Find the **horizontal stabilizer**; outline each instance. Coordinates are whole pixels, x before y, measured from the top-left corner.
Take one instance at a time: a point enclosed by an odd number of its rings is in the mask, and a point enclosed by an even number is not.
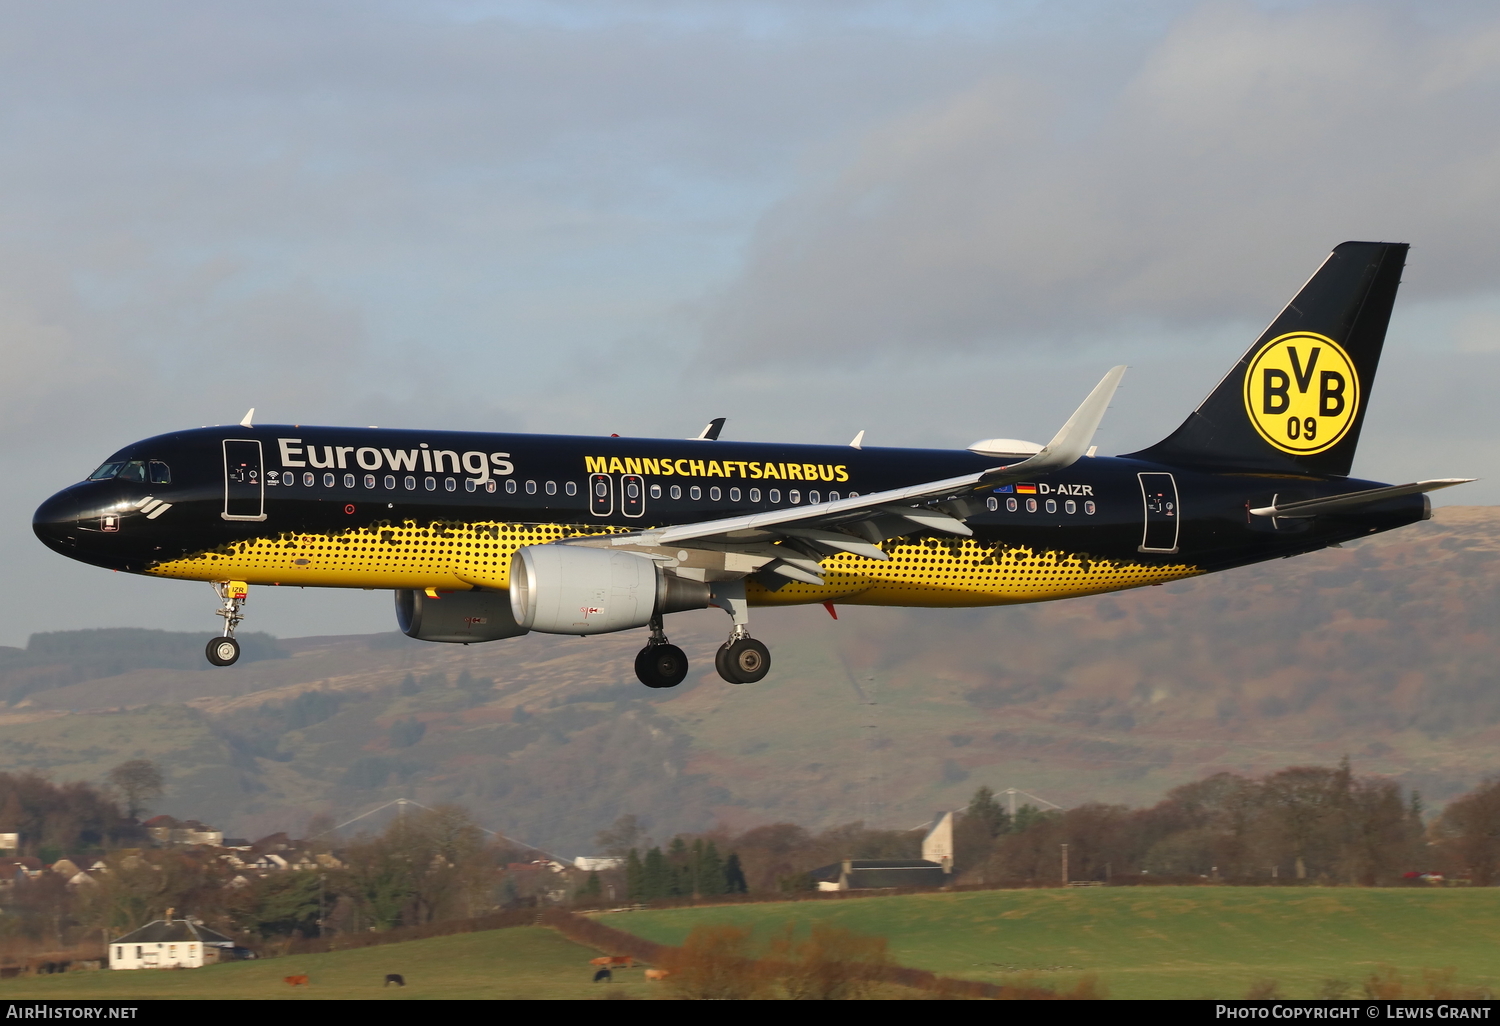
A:
[[[1305,518],[1344,512],[1363,506],[1387,500],[1430,491],[1470,482],[1477,479],[1435,479],[1408,484],[1372,489],[1340,495],[1252,509],[1251,513],[1259,516],[1285,518]]]

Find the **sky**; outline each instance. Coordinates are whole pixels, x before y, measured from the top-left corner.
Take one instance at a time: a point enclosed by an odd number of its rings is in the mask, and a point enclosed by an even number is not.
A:
[[[994,436],[1046,440],[1112,364],[1131,368],[1097,439],[1106,454],[1149,445],[1181,421],[1339,241],[1367,238],[1413,245],[1354,473],[1387,482],[1462,475],[1483,481],[1434,495],[1435,503],[1500,504],[1500,429],[1491,392],[1500,372],[1500,7],[1462,2],[918,2],[337,0],[0,2],[0,467],[10,516],[0,523],[0,644],[20,645],[34,631],[117,626],[213,631],[209,585],[139,579],[79,565],[46,551],[30,533],[31,510],[129,441],[178,428],[237,422],[252,405],[258,421],[683,437],[726,415],[725,438],[808,442],[959,447]],[[259,588],[243,628],[290,636],[393,629],[389,594]]]

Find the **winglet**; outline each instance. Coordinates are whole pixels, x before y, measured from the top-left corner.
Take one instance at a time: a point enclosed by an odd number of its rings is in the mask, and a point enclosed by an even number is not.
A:
[[[255,412],[255,408],[251,407],[240,422],[240,426],[248,428],[253,427],[253,419]]]
[[[861,449],[863,440],[866,433],[864,429],[861,429],[849,444],[852,448]]]
[[[1127,368],[1122,364],[1111,369],[1052,439],[1035,455],[1019,463],[999,469],[998,473],[1008,476],[1018,473],[1024,474],[1060,470],[1072,465],[1090,451],[1093,437]]]
[[[721,417],[713,419],[708,423],[700,434],[692,440],[717,440],[727,418]]]

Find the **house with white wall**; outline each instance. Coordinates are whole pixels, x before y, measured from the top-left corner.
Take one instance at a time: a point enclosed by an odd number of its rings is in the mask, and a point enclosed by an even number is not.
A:
[[[233,940],[206,927],[192,919],[178,919],[173,917],[174,910],[169,909],[166,918],[153,921],[111,942],[109,947],[110,969],[117,970],[160,968],[194,968],[229,958],[235,946]]]

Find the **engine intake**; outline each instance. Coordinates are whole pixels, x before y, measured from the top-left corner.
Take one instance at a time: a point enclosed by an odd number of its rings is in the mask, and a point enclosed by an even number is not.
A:
[[[408,636],[422,641],[468,644],[521,636],[529,632],[527,628],[517,625],[512,615],[509,596],[503,592],[470,591],[446,593],[435,600],[419,590],[396,590],[395,597],[398,626]]]
[[[621,631],[646,625],[654,615],[708,607],[710,591],[708,584],[671,575],[649,557],[638,553],[614,551],[585,546],[556,544],[522,547],[512,558],[510,573],[510,604],[515,623],[524,630],[581,636]]]

